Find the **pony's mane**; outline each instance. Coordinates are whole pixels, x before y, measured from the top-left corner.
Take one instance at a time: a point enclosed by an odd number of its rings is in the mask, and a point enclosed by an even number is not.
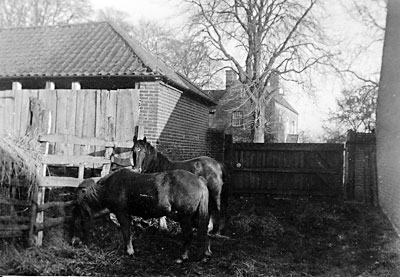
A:
[[[140,142],[146,149],[150,153],[151,159],[149,164],[149,168],[147,168],[148,173],[149,172],[157,172],[161,170],[163,171],[168,169],[168,168],[172,162],[168,157],[160,152],[154,147],[149,142],[141,140]]]
[[[100,179],[96,182],[95,181],[90,183],[89,185],[84,188],[84,198],[89,202],[98,202],[99,200],[99,196],[100,190],[105,179],[109,177],[107,176],[104,177]]]

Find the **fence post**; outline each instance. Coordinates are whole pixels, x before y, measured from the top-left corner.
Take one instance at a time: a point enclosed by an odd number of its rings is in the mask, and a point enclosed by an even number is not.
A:
[[[43,205],[44,204],[45,194],[45,187],[40,187],[40,185],[37,189],[37,193],[35,198],[33,198],[36,203],[36,210],[39,205]],[[34,237],[34,242],[36,246],[40,246],[42,245],[43,237],[43,231],[38,231],[36,235],[37,236],[33,235]],[[40,224],[43,224],[44,220],[44,211],[43,211],[36,213],[36,218],[35,222],[34,227]],[[47,165],[46,164],[42,164],[40,169],[39,167],[39,176],[46,176]],[[47,130],[47,134],[50,134],[51,130],[51,125],[52,119],[51,112],[49,112],[49,116]],[[45,145],[44,155],[47,155],[49,151],[49,142],[46,142]]]
[[[28,240],[29,246],[31,246],[35,245],[35,227],[37,212],[37,206],[38,206],[36,201],[38,192],[38,187],[34,185],[33,188],[32,196],[31,215],[30,225],[29,234],[29,242]]]
[[[345,200],[362,202],[366,204],[374,205],[374,206],[378,205],[377,186],[376,161],[376,146],[375,133],[358,133],[349,129],[346,142],[345,179]]]

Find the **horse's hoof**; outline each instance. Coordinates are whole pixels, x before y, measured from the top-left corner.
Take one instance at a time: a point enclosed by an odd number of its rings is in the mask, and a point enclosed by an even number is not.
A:
[[[186,261],[188,261],[189,257],[187,255],[183,255],[183,256],[175,260],[176,265],[177,264],[181,264]]]
[[[179,258],[175,260],[176,265],[177,264],[181,264],[188,260],[187,258],[183,259],[185,258]]]
[[[211,250],[207,250],[209,251],[206,251],[202,259],[202,262],[208,262],[211,258],[212,253]]]
[[[76,246],[78,246],[82,244],[82,241],[77,237],[73,237],[71,240],[71,245],[75,247]]]
[[[126,252],[128,256],[129,256],[133,257],[135,253],[136,252],[132,249],[128,249]]]

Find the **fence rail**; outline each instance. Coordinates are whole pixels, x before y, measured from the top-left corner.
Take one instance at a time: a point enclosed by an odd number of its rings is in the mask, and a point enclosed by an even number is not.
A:
[[[48,210],[54,208],[63,211],[76,203],[75,200],[67,201],[62,201],[44,202],[47,187],[57,188],[64,187],[77,187],[84,179],[84,172],[85,168],[97,168],[101,169],[101,176],[107,175],[110,170],[114,149],[119,155],[126,154],[122,151],[131,151],[132,143],[124,142],[107,141],[103,139],[95,138],[91,138],[87,139],[70,135],[61,135],[49,134],[40,136],[39,141],[45,145],[45,152],[41,159],[41,163],[36,170],[38,173],[36,178],[38,183],[34,188],[32,199],[27,200],[7,199],[0,199],[0,204],[12,207],[17,206],[26,207],[29,212],[30,216],[19,216],[14,213],[12,215],[0,216],[0,237],[12,237],[21,236],[28,232],[29,244],[41,245],[43,236],[43,230],[47,228],[51,228],[71,220],[71,216],[65,215],[57,217],[44,217],[44,213]],[[48,152],[49,144],[57,142],[67,145],[73,144],[88,145],[86,155],[73,156],[52,154]],[[76,177],[53,176],[46,176],[48,171],[45,169],[54,165],[59,165],[78,168],[78,172]],[[16,154],[29,164],[37,164],[21,149],[17,145],[10,144],[9,147],[12,152]],[[106,147],[103,152],[90,152],[91,146],[100,146]],[[93,177],[92,179],[96,181],[101,177]],[[100,216],[108,211],[103,212],[94,216]],[[131,155],[124,159],[130,159]],[[104,156],[94,156],[100,154]]]

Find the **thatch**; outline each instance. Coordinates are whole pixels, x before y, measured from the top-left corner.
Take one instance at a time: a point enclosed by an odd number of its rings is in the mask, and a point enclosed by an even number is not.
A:
[[[28,136],[22,137],[14,137],[10,136],[0,138],[0,195],[6,199],[10,197],[10,187],[14,186],[28,188],[26,198],[30,197],[34,187],[38,185],[38,172],[37,170],[40,163],[40,145],[36,139]]]

